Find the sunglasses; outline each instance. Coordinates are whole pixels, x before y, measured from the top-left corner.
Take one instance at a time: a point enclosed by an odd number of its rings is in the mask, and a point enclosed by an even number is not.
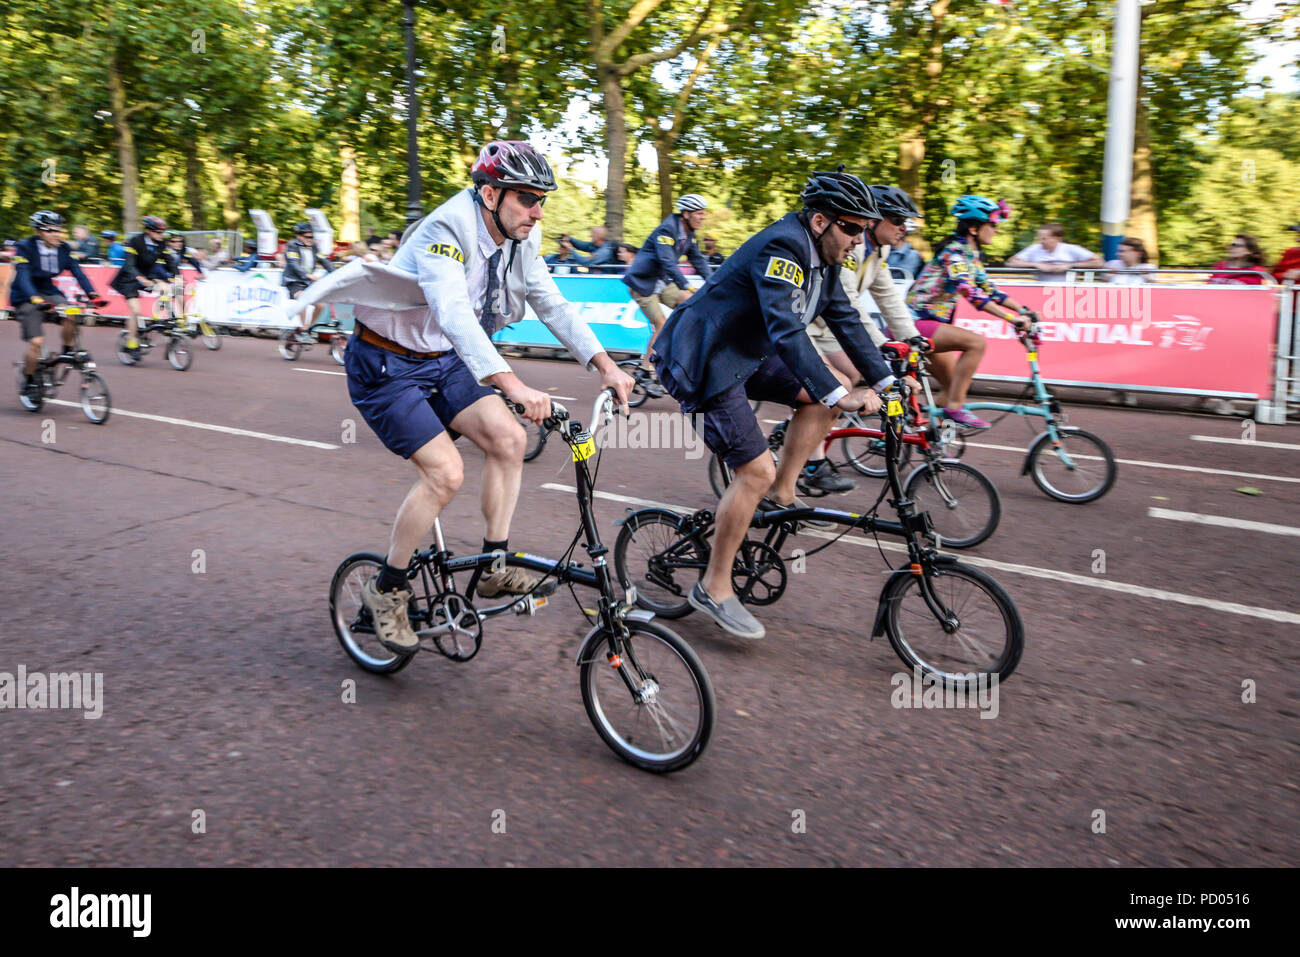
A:
[[[903,227],[907,221],[904,217],[888,215],[884,216],[885,221],[896,227]]]
[[[1229,244],[1229,248],[1238,247],[1245,248],[1246,244],[1239,241],[1235,241]]]
[[[865,225],[850,223],[836,218],[834,224],[848,237],[853,238],[859,236],[865,230]]]
[[[540,195],[533,193],[517,190],[513,190],[520,204],[524,209],[530,209],[536,206],[544,206],[548,197],[544,194]]]

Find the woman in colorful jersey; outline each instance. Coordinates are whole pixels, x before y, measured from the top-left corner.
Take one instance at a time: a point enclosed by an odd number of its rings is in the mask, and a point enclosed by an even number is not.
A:
[[[971,194],[961,196],[950,212],[958,220],[954,232],[939,243],[930,262],[921,270],[907,296],[907,305],[915,315],[919,333],[933,340],[936,354],[962,353],[957,361],[950,355],[935,355],[931,367],[945,389],[945,415],[961,425],[985,429],[990,425],[964,408],[967,390],[987,346],[982,336],[952,324],[958,295],[965,296],[977,310],[1002,318],[1021,330],[1038,315],[1013,301],[990,281],[981,259],[981,249],[993,239],[1000,223],[1009,216],[1009,205]]]

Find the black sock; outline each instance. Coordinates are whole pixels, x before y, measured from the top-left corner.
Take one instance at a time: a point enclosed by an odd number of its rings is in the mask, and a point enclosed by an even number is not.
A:
[[[406,570],[393,568],[386,561],[381,567],[378,577],[377,590],[384,592],[390,592],[398,590],[404,590],[407,586]]]
[[[485,538],[483,541],[483,552],[487,553],[502,552],[506,552],[508,548],[508,540],[503,540],[498,542],[490,541]]]

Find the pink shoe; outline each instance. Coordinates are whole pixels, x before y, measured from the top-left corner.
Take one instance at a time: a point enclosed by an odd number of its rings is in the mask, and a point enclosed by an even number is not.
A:
[[[963,426],[971,428],[984,429],[990,427],[990,423],[969,412],[963,407],[943,409],[945,417]]]

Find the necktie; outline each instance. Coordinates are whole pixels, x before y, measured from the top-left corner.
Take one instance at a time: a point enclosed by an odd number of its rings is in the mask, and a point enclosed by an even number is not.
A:
[[[817,309],[821,287],[823,282],[823,269],[819,268],[813,272],[811,289],[802,320],[803,325],[807,326],[817,315]]]
[[[490,340],[497,330],[500,314],[497,301],[499,297],[500,280],[498,274],[498,269],[503,252],[498,248],[490,257],[487,264],[487,283],[484,303],[480,316],[480,323]]]

